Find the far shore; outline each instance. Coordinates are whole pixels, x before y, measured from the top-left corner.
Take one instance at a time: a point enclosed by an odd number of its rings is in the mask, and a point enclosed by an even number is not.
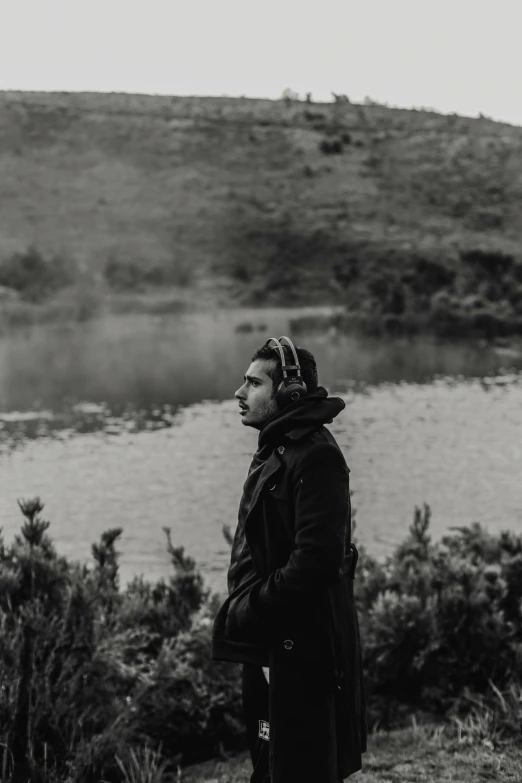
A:
[[[334,337],[339,333],[352,333],[376,337],[407,338],[423,337],[452,341],[473,340],[490,346],[507,360],[522,355],[522,335],[518,333],[499,333],[485,334],[463,331],[459,326],[453,335],[448,327],[438,334],[428,315],[415,321],[406,318],[403,322],[378,316],[372,316],[349,309],[339,302],[303,300],[303,296],[290,304],[269,298],[251,303],[239,294],[237,288],[229,281],[221,279],[216,281],[209,280],[192,287],[169,286],[155,287],[134,291],[110,291],[105,286],[77,285],[65,289],[49,300],[39,303],[26,302],[12,292],[0,288],[0,337],[45,325],[68,327],[114,316],[148,315],[154,317],[187,316],[199,314],[211,314],[223,311],[234,314],[235,330],[249,332],[263,325],[253,314],[269,318],[271,313],[286,310],[293,316],[294,333],[319,333]]]

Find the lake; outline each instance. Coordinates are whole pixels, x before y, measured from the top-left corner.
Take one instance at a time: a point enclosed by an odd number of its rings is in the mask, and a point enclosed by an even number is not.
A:
[[[50,534],[60,553],[86,562],[92,545],[108,527],[121,527],[121,573],[124,583],[140,572],[153,580],[170,572],[163,527],[171,527],[173,543],[182,546],[199,563],[209,586],[222,593],[230,554],[222,532],[223,524],[235,528],[239,498],[258,433],[242,426],[234,396],[254,350],[271,335],[293,334],[291,320],[310,310],[294,312],[275,309],[220,311],[196,314],[111,316],[80,325],[38,327],[0,338],[0,525],[9,543],[22,522],[16,499],[39,495],[45,505],[43,516],[51,521]],[[294,340],[315,353],[322,385],[345,400],[347,407],[331,426],[350,466],[358,539],[379,557],[390,552],[406,533],[416,505],[429,504],[432,509],[432,534],[437,538],[452,527],[479,522],[492,531],[510,529],[522,534],[522,356],[508,349],[495,349],[479,344],[443,344],[424,339],[409,340],[371,339],[331,332],[300,334]]]

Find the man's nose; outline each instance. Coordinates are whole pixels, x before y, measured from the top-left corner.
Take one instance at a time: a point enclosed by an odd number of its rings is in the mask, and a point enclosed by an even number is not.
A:
[[[244,398],[245,397],[244,392],[244,383],[234,394],[235,398],[239,400]]]

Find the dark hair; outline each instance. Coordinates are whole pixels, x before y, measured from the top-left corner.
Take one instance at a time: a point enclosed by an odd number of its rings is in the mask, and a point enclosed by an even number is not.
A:
[[[314,393],[318,387],[318,375],[316,363],[314,356],[310,352],[305,349],[295,346],[303,379],[306,385],[308,394]],[[272,396],[274,396],[283,378],[280,355],[278,350],[265,344],[257,349],[252,357],[252,361],[261,360],[275,360],[275,365],[267,370],[267,374],[271,377],[273,385]],[[283,347],[288,364],[294,364],[293,356],[289,347],[285,345]]]

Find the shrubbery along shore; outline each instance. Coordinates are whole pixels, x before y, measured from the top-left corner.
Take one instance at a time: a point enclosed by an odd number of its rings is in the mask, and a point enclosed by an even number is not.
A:
[[[122,588],[119,583],[117,543],[123,529],[107,530],[92,548],[92,563],[87,567],[58,555],[48,534],[49,522],[42,519],[43,504],[37,498],[19,503],[24,519],[21,531],[10,545],[0,540],[0,779],[86,783],[180,779],[185,766],[245,749],[239,666],[210,661],[211,627],[220,599],[207,589],[194,561],[172,543],[169,529],[164,529],[172,566],[171,578],[153,583],[139,576]],[[361,627],[370,727],[375,732],[406,725],[425,726],[424,740],[451,725],[462,741],[486,743],[488,748],[519,735],[522,707],[522,537],[506,531],[492,536],[479,525],[460,529],[432,543],[429,533],[430,509],[415,509],[414,520],[404,541],[383,561],[376,560],[361,544],[356,590]]]

